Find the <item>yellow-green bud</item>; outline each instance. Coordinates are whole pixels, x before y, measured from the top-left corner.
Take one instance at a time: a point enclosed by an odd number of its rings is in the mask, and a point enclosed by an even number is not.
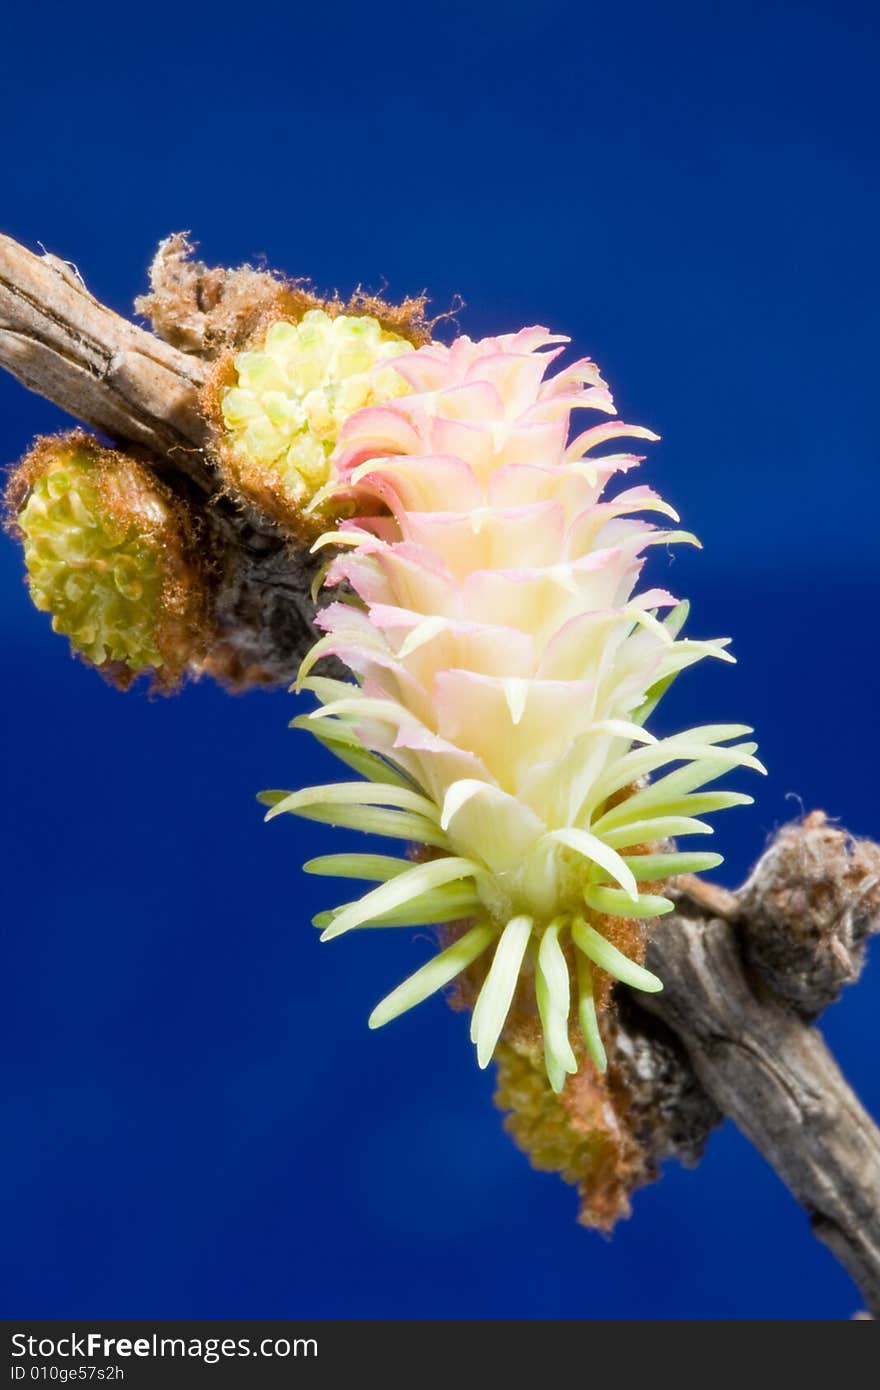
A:
[[[41,440],[13,473],[6,493],[13,526],[23,544],[29,589],[36,608],[51,614],[53,630],[69,638],[73,649],[123,687],[141,672],[151,672],[159,686],[173,686],[204,642],[205,584],[194,560],[191,525],[184,504],[141,463],[121,452],[104,448],[80,432]]]
[[[259,333],[256,342],[233,358],[217,400],[222,423],[218,438],[220,461],[234,488],[262,509],[296,530],[304,527],[310,514],[320,511],[332,484],[331,457],[340,429],[353,410],[406,395],[410,388],[396,370],[382,364],[412,349],[412,342],[382,326],[374,316],[343,313],[334,315],[321,308],[311,308],[296,322],[280,317]]]

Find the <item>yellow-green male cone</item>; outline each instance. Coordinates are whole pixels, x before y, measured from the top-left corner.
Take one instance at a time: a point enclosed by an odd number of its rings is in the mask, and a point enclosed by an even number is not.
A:
[[[75,651],[122,687],[147,671],[161,688],[173,687],[202,646],[205,627],[206,588],[195,558],[191,525],[184,505],[142,463],[119,451],[106,449],[81,432],[42,439],[12,474],[5,494],[11,526],[23,544],[29,591],[36,607],[51,614],[53,630],[67,637]]]

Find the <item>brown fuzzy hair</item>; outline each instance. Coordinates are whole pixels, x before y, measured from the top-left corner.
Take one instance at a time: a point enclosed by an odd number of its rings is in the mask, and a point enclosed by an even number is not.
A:
[[[160,243],[150,268],[150,292],[135,300],[136,311],[151,321],[155,333],[181,350],[213,360],[229,349],[238,348],[258,330],[261,319],[283,300],[284,316],[296,321],[311,308],[322,308],[332,316],[341,312],[375,317],[384,329],[408,339],[416,348],[430,340],[434,325],[449,314],[430,320],[425,316],[426,296],[409,297],[398,305],[359,289],[345,302],[337,294],[325,299],[312,292],[306,280],[292,280],[279,273],[246,264],[233,269],[209,266],[195,258],[197,246],[185,231],[169,235]]]

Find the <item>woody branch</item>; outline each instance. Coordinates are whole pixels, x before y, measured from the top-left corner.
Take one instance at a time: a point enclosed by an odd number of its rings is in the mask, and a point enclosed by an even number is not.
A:
[[[817,813],[781,831],[737,894],[682,878],[674,890],[679,910],[652,928],[647,961],[664,979],[665,989],[626,1011],[637,1035],[649,1039],[641,1054],[642,1081],[655,1091],[648,1107],[656,1116],[670,1095],[704,1093],[698,1126],[705,1128],[706,1106],[734,1119],[804,1206],[816,1234],[829,1245],[860,1287],[871,1313],[880,1312],[880,1133],[845,1081],[813,1023],[844,985],[858,979],[868,937],[880,928],[880,847],[856,840]],[[8,237],[0,237],[0,364],[27,387],[119,444],[132,449],[201,511],[221,571],[215,598],[217,623],[229,656],[228,670],[269,684],[289,681],[313,641],[312,559],[265,516],[225,495],[214,468],[198,400],[210,356],[247,329],[255,304],[278,288],[269,273],[212,271],[187,259],[188,245],[180,236],[164,242],[153,268],[153,295],[141,302],[162,336],[148,332],[107,309],[88,292],[77,271],[53,255],[36,256]],[[703,1138],[680,1107],[656,1153],[693,1156]],[[662,1082],[650,1056],[655,1027],[674,1039],[679,1077]]]

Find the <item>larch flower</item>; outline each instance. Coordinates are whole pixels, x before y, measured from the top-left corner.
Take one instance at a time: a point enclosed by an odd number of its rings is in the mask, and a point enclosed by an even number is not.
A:
[[[641,461],[630,453],[597,452],[625,438],[655,439],[651,431],[610,419],[569,438],[570,412],[584,408],[614,416],[613,401],[594,364],[584,359],[551,377],[547,371],[568,340],[539,327],[476,342],[465,337],[382,360],[400,376],[406,395],[355,410],[342,424],[331,460],[337,496],[349,499],[357,515],[316,544],[345,548],[329,565],[324,583],[341,595],[318,615],[324,635],[303,664],[299,685],[317,695],[319,708],[297,719],[359,774],[359,779],[300,791],[265,793],[272,817],[286,811],[418,845],[412,857],[345,853],[311,860],[306,871],[373,882],[363,896],[315,919],[328,940],[360,927],[443,924],[446,946],[375,1008],[369,1026],[378,1028],[459,977],[476,982],[471,1033],[481,1067],[491,1060],[515,997],[529,999],[540,1020],[547,1076],[558,1093],[586,1048],[600,1070],[606,1065],[596,1006],[597,983],[610,977],[647,991],[662,984],[618,944],[632,940],[632,925],[668,912],[674,904],[658,890],[669,876],[717,866],[719,854],[679,852],[668,841],[712,832],[702,815],[750,801],[750,796],[705,788],[739,765],[762,770],[744,725],[706,725],[658,740],[645,725],[676,673],[706,656],[729,660],[726,640],[696,641],[679,636],[688,609],[662,588],[637,588],[649,547],[696,540],[688,532],[660,528],[637,514],[679,518],[648,486],[628,486],[608,497],[606,487]],[[336,655],[355,673],[355,684],[313,674],[313,666],[324,655]]]
[[[142,673],[150,673],[158,686],[168,689],[178,683],[188,663],[201,651],[205,636],[206,591],[188,513],[183,503],[139,461],[120,451],[104,448],[88,435],[78,432],[41,439],[11,474],[5,497],[11,528],[22,541],[29,589],[35,607],[50,614],[54,631],[67,637],[75,651],[122,687]]]

